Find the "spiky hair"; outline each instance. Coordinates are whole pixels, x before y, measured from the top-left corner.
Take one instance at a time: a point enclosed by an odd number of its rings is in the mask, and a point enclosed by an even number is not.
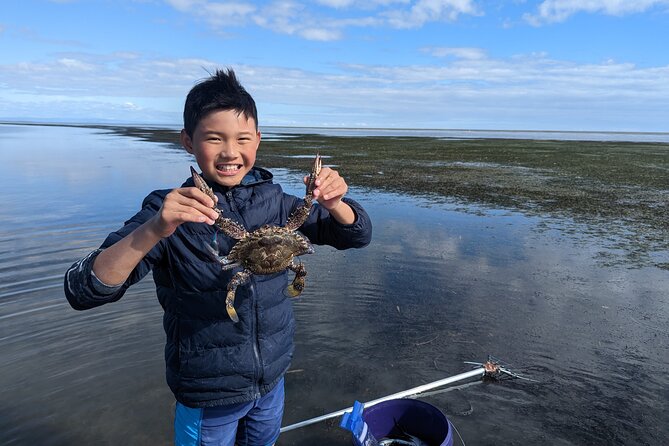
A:
[[[212,75],[196,84],[187,95],[183,112],[184,128],[188,136],[192,138],[197,125],[205,116],[214,111],[221,110],[234,110],[248,118],[253,118],[257,131],[258,125],[257,111],[255,101],[238,80],[233,70],[229,68],[224,70],[218,69]]]

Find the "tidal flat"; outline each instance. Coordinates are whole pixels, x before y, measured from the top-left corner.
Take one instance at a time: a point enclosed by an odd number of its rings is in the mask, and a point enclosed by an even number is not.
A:
[[[297,323],[294,358],[286,377],[284,426],[451,376],[470,370],[465,361],[483,362],[491,354],[532,380],[471,381],[421,397],[444,412],[467,444],[663,445],[669,435],[669,376],[669,312],[666,235],[667,135],[640,135],[664,140],[657,143],[598,142],[570,140],[445,138],[428,135],[342,135],[331,130],[265,128],[257,164],[270,169],[287,194],[304,194],[303,179],[317,151],[349,181],[349,196],[364,205],[374,225],[373,243],[363,249],[342,251],[318,245],[314,254],[301,257],[308,270],[305,291],[292,303]],[[174,399],[164,381],[162,312],[150,275],[132,287],[120,301],[82,312],[72,310],[63,293],[63,274],[69,266],[86,255],[140,209],[143,198],[153,190],[180,187],[196,160],[181,147],[174,129],[92,126],[0,124],[0,171],[5,199],[0,209],[0,389],[0,444],[63,446],[75,444],[172,445]],[[352,440],[335,419],[281,434],[277,446],[350,446]]]
[[[492,208],[503,208],[546,217],[546,227],[557,227],[566,233],[587,231],[591,236],[602,238],[607,248],[596,254],[603,265],[623,265],[628,267],[655,266],[669,270],[669,143],[647,142],[488,138],[482,139],[396,136],[390,137],[358,136],[337,136],[314,134],[273,134],[271,130],[265,132],[257,158],[257,164],[267,168],[287,168],[298,172],[308,170],[310,157],[317,153],[324,155],[326,164],[335,166],[351,185],[423,197],[429,200],[459,202],[464,210],[472,203]],[[178,133],[162,129],[111,127],[117,133],[156,142],[173,143],[179,151]]]

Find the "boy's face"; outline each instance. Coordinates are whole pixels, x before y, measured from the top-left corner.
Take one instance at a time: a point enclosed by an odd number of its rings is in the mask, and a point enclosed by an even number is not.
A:
[[[183,129],[181,132],[181,142],[188,152],[193,154],[206,179],[228,187],[238,185],[246,174],[250,171],[255,162],[256,154],[261,138],[260,132],[256,130],[256,124],[253,118],[248,118],[234,110],[217,110],[208,114],[199,122],[194,131],[191,139]]]

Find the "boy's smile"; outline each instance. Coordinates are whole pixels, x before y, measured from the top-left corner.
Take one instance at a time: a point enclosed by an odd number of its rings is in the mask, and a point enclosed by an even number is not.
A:
[[[249,118],[235,110],[215,110],[200,120],[193,133],[192,138],[188,136],[184,129],[181,133],[181,142],[188,152],[193,154],[206,179],[228,187],[238,185],[254,165],[257,151],[262,134],[256,129],[256,124],[253,118]]]

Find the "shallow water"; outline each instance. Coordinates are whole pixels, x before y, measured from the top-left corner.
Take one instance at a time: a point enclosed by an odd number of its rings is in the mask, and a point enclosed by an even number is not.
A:
[[[496,383],[471,382],[468,386],[424,398],[444,411],[468,445],[521,444],[613,444],[660,445],[669,437],[669,356],[669,273],[656,267],[605,266],[596,259],[611,249],[606,240],[593,237],[588,226],[565,220],[570,232],[562,231],[560,221],[477,205],[443,202],[353,187],[349,194],[364,204],[374,221],[374,241],[366,249],[340,252],[324,246],[304,260],[309,272],[305,294],[294,302],[298,322],[296,355],[288,377],[284,426],[350,406],[354,400],[366,401],[469,370],[463,361],[484,361],[489,353],[508,362],[512,368],[540,382],[509,380]],[[173,400],[164,380],[162,316],[150,276],[132,288],[120,302],[78,313],[65,302],[61,277],[68,266],[94,248],[138,208],[142,198],[152,189],[178,186],[187,176],[192,157],[168,144],[153,143],[85,128],[0,125],[0,172],[5,193],[0,212],[0,366],[0,445],[170,444]],[[324,422],[282,435],[278,445],[350,445],[350,438],[333,423]],[[281,169],[272,171],[289,192],[301,194],[299,176]]]

